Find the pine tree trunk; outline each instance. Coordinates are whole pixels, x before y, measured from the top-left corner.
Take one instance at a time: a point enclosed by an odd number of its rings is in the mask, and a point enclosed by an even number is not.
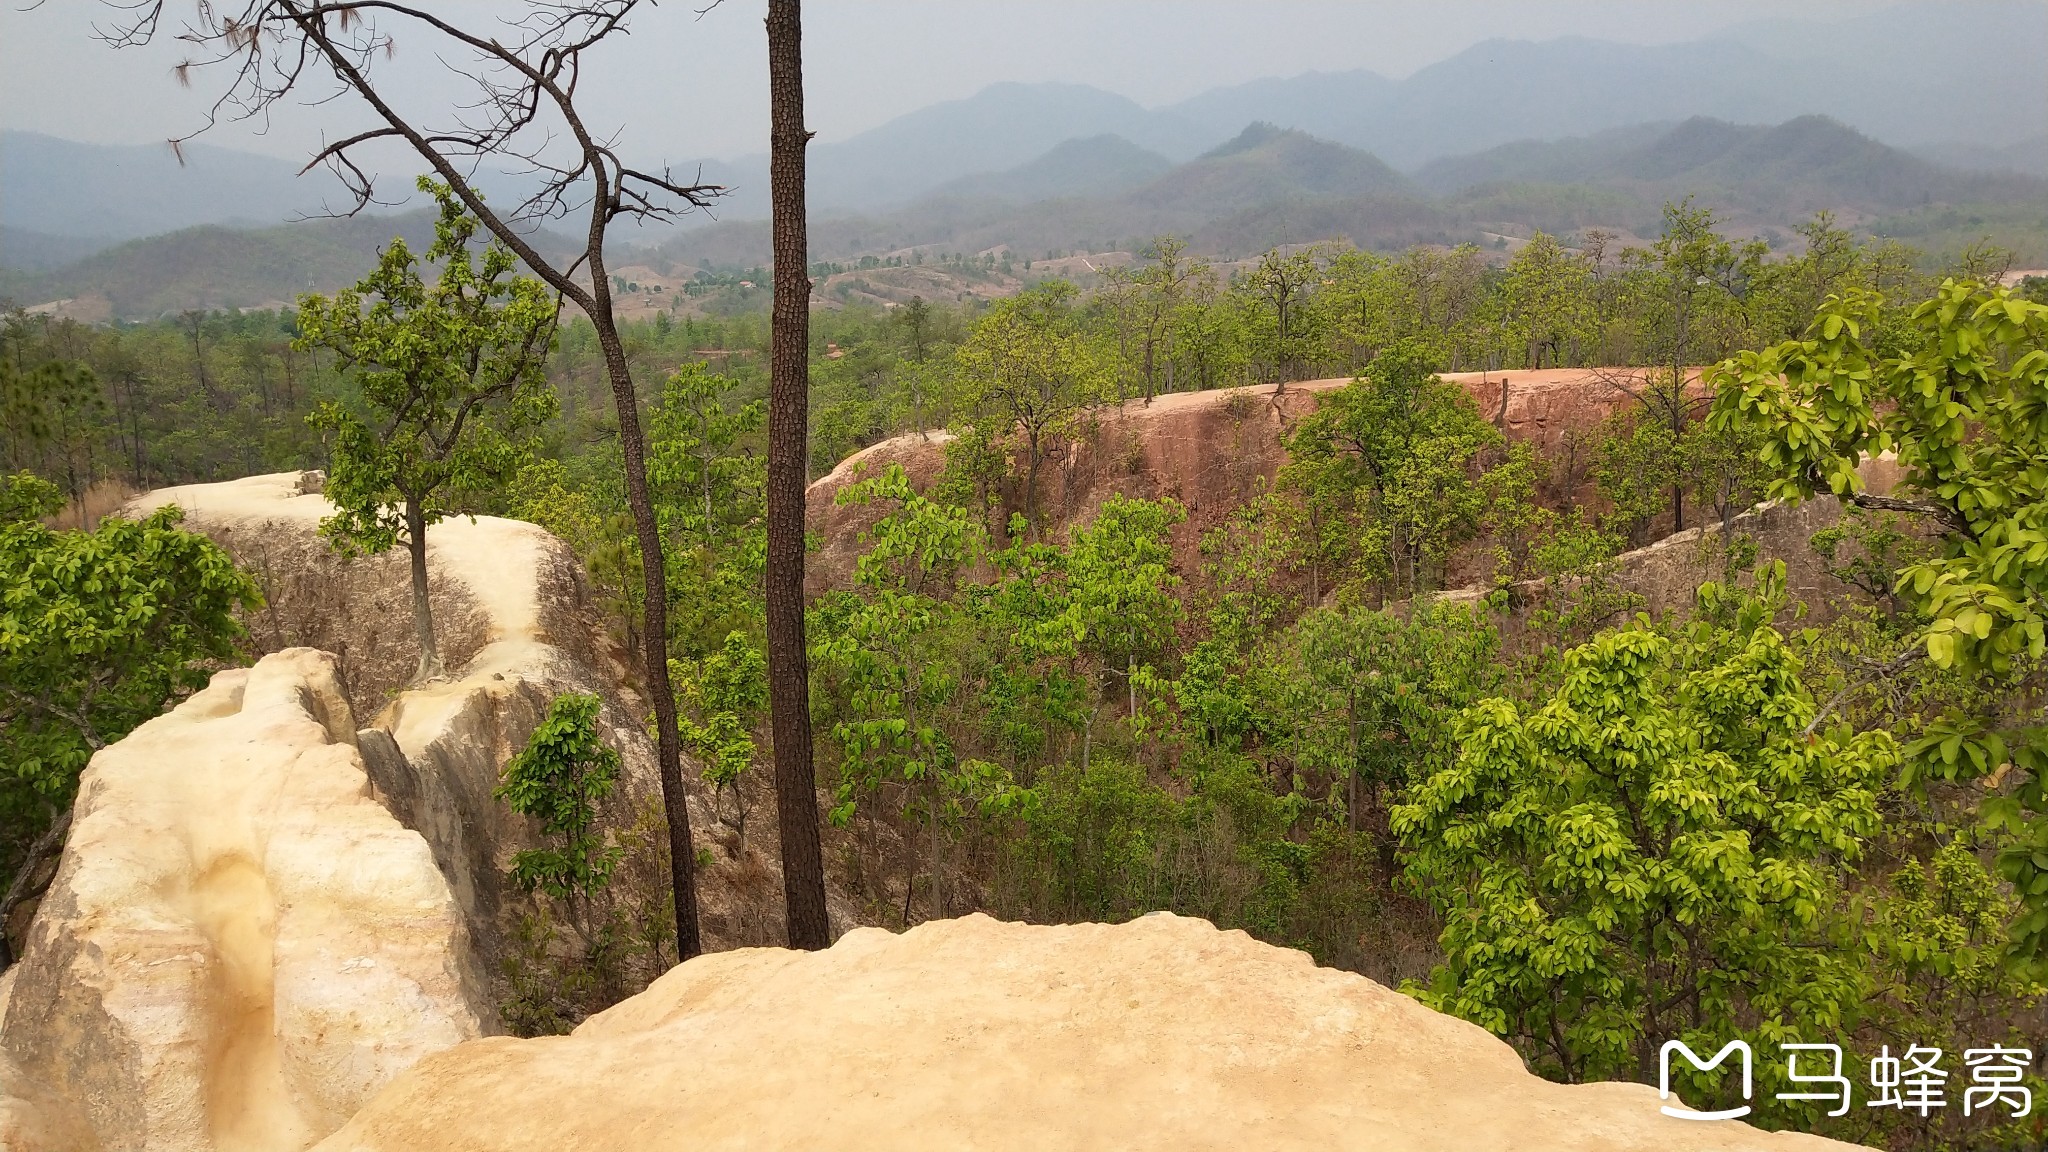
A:
[[[408,498],[404,510],[410,560],[413,610],[419,655],[419,662],[414,679],[417,683],[443,677],[444,669],[438,650],[429,592],[425,515],[417,499]]]
[[[770,0],[766,20],[771,96],[770,188],[772,209],[773,289],[767,465],[767,548],[765,582],[768,679],[788,940],[792,948],[821,949],[830,945],[814,774],[803,595],[805,483],[807,473],[808,303],[810,292],[806,223],[805,150],[810,135],[804,126],[800,0]]]
[[[690,829],[673,690],[668,670],[667,635],[667,585],[663,548],[648,489],[644,439],[635,392],[623,345],[606,307],[592,315],[617,411],[627,493],[641,562],[643,594],[641,650],[648,694],[655,714],[658,766],[670,848],[672,892],[679,961],[689,960],[702,952],[697,901],[694,885],[695,848]],[[606,299],[602,268],[592,268],[592,279],[600,300]]]

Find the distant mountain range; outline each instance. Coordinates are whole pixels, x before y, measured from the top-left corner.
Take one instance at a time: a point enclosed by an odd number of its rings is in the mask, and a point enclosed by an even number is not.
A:
[[[1771,20],[1679,45],[1642,46],[1586,39],[1483,42],[1396,81],[1369,71],[1313,73],[1212,89],[1176,104],[1148,109],[1123,96],[1083,85],[1000,83],[965,99],[931,105],[844,140],[819,139],[809,149],[810,203],[822,215],[872,214],[919,201],[1113,194],[1202,155],[1260,121],[1368,152],[1405,173],[1519,141],[1595,140],[1630,126],[1706,117],[1737,124],[1776,124],[1810,114],[1826,115],[1874,139],[1944,165],[2048,175],[2048,88],[2040,64],[2048,49],[2048,5],[2036,0],[1932,0],[1839,21]],[[320,170],[299,178],[291,162],[194,144],[180,165],[167,146],[111,147],[0,132],[0,268],[48,267],[91,247],[201,224],[272,225],[347,202],[333,178]],[[729,186],[731,193],[700,225],[766,215],[766,157],[703,159],[702,177]],[[1061,172],[1088,172],[1111,182],[1085,188]],[[659,153],[648,126],[626,143]],[[991,172],[1022,183],[1014,193],[986,182]],[[1115,164],[1087,148],[1123,148]]]
[[[838,260],[917,247],[973,252],[1004,246],[1030,257],[1049,249],[1118,247],[1164,232],[1180,235],[1205,252],[1240,255],[1278,244],[1337,239],[1376,249],[1476,240],[1484,232],[1524,235],[1536,228],[1563,235],[1594,225],[1645,236],[1655,234],[1664,202],[1693,196],[1739,231],[1786,231],[1821,209],[1833,210],[1850,225],[1943,205],[2037,205],[2042,211],[2037,237],[2048,240],[2048,180],[2010,173],[1963,172],[1894,149],[1826,117],[1806,116],[1765,128],[1696,117],[1676,124],[1640,125],[1563,141],[1519,142],[1429,164],[1407,177],[1368,153],[1268,123],[1254,124],[1223,146],[1125,191],[1114,189],[1132,170],[1121,161],[1092,185],[1085,158],[1142,155],[1135,145],[1092,140],[1086,149],[1061,147],[1063,179],[1030,203],[1021,192],[1034,182],[1013,174],[980,179],[1012,194],[971,200],[941,194],[890,212],[816,216],[810,230],[818,257]],[[685,231],[658,249],[671,258],[694,264],[751,265],[766,257],[765,227],[743,220]],[[1065,189],[1092,187],[1104,192],[1072,194]]]
[[[1454,194],[1483,184],[1587,184],[1667,199],[1692,194],[1734,213],[1780,216],[1832,209],[1875,214],[1908,209],[1933,202],[2004,202],[2048,195],[2048,182],[2012,173],[1962,172],[1885,145],[1823,116],[1803,116],[1772,127],[1745,126],[1698,117],[1674,126],[1639,125],[1588,137],[1541,143],[1517,142],[1467,156],[1433,161],[1414,174],[1417,182],[1435,193]]]
[[[1644,46],[1580,38],[1482,42],[1398,81],[1364,70],[1265,79],[1208,91],[1176,104],[1148,110],[1125,98],[1081,85],[996,84],[969,98],[933,105],[846,140],[814,143],[810,163],[814,209],[858,213],[901,205],[959,177],[1020,166],[1062,141],[1111,134],[1176,161],[1189,160],[1259,120],[1371,152],[1400,170],[1517,141],[1581,137],[1645,122],[1675,122],[1699,116],[1746,124],[1778,123],[1807,114],[1826,115],[1894,147],[1963,147],[1972,157],[1962,167],[2001,166],[1993,156],[2041,134],[2048,121],[2048,92],[2040,65],[2048,50],[2048,5],[2034,0],[1936,0],[1841,21],[1771,20],[1679,45]],[[734,187],[721,216],[732,219],[765,214],[765,154],[706,164],[705,172]],[[2010,163],[2034,172],[2024,148]]]
[[[183,146],[183,163],[168,145],[130,146],[87,144],[28,132],[0,131],[0,220],[10,240],[17,233],[106,244],[202,224],[263,227],[350,204],[338,181],[322,169],[299,178],[296,165],[284,160],[195,143]],[[0,252],[0,264],[19,268],[11,241]]]
[[[380,251],[400,236],[418,253],[434,241],[434,214],[428,209],[398,214],[310,220],[252,230],[204,225],[120,243],[63,267],[36,271],[0,270],[0,298],[26,304],[81,297],[103,297],[115,318],[146,318],[189,309],[222,309],[289,306],[305,291],[330,292],[359,280],[374,265]],[[536,234],[539,247],[549,255],[573,249],[572,243],[545,231]]]
[[[1692,196],[1739,233],[1783,236],[1816,211],[1831,210],[1847,225],[1954,247],[1988,236],[2019,251],[2023,260],[2048,262],[2048,180],[2009,172],[1971,172],[1935,164],[1824,117],[1806,115],[1775,126],[1744,126],[1706,118],[1628,127],[1562,141],[1523,141],[1432,162],[1407,176],[1366,152],[1269,123],[1254,123],[1220,146],[1179,165],[1116,135],[1064,141],[1013,169],[952,180],[904,207],[871,213],[814,213],[809,235],[817,259],[849,262],[866,255],[1006,250],[1026,260],[1057,252],[1127,249],[1161,233],[1179,235],[1199,252],[1233,258],[1288,243],[1340,241],[1387,252],[1420,243],[1491,242],[1540,230],[1567,236],[1594,225],[1642,238],[1656,235],[1663,203]],[[116,316],[146,316],[185,308],[250,306],[291,300],[300,291],[333,289],[358,277],[395,233],[419,243],[431,230],[424,212],[404,216],[312,221],[252,230],[205,226],[123,243],[61,268],[0,273],[0,295],[24,302],[105,296]],[[649,237],[660,242],[614,252],[614,265],[752,267],[768,260],[768,227],[762,220],[741,220]],[[549,247],[566,249],[570,242],[549,235]]]

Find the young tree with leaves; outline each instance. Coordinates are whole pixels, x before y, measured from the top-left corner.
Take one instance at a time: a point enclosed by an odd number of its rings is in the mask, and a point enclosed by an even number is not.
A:
[[[957,361],[963,388],[977,421],[987,423],[996,436],[1022,435],[1025,451],[1024,516],[1032,531],[1038,530],[1039,469],[1050,441],[1065,432],[1071,419],[1100,398],[1104,371],[1079,329],[1072,307],[1079,290],[1065,281],[1050,281],[997,304],[978,322],[959,351]]]
[[[207,538],[177,529],[181,513],[169,506],[140,521],[108,518],[91,531],[56,531],[40,522],[62,506],[58,488],[27,473],[0,477],[0,827],[1,927],[21,904],[46,889],[66,836],[78,777],[93,754],[162,711],[166,704],[204,685],[215,667],[236,659],[243,631],[236,614],[261,605],[255,581]],[[0,930],[0,970],[11,964],[11,947]]]
[[[676,669],[682,737],[704,763],[703,778],[714,788],[714,814],[733,829],[740,850],[744,850],[748,810],[741,784],[746,773],[753,767],[758,751],[754,735],[768,706],[765,657],[744,632],[729,632],[720,648],[700,660]],[[729,794],[734,811],[729,821],[719,803]]]
[[[616,136],[590,126],[577,99],[587,57],[629,30],[633,14],[650,0],[581,0],[536,6],[516,20],[486,19],[483,31],[464,28],[457,15],[395,0],[251,0],[195,4],[181,21],[171,0],[124,4],[100,37],[118,48],[146,45],[165,35],[189,45],[194,57],[176,67],[182,81],[208,71],[226,77],[206,120],[262,118],[280,103],[316,90],[321,104],[349,92],[368,110],[372,126],[326,143],[306,166],[327,165],[350,192],[356,212],[378,201],[368,147],[394,142],[413,151],[497,240],[590,322],[617,423],[622,478],[639,556],[642,661],[655,721],[657,757],[668,828],[679,955],[685,960],[701,952],[690,838],[666,649],[668,598],[662,544],[647,486],[638,396],[617,313],[606,251],[610,230],[616,223],[667,220],[710,204],[725,190],[625,163]],[[381,70],[398,43],[396,28],[408,38],[409,50],[439,57],[478,85],[478,98],[440,111],[411,109]],[[511,166],[529,181],[530,193],[503,212],[487,203],[472,177],[493,165]],[[553,260],[535,246],[534,221],[581,214],[580,248]]]
[[[538,820],[544,835],[557,839],[556,846],[520,851],[512,859],[511,878],[523,890],[576,901],[588,901],[606,886],[621,854],[596,826],[600,807],[616,785],[622,767],[618,752],[603,742],[596,725],[602,702],[592,694],[564,693],[555,697],[524,748],[507,763],[495,795],[516,813]]]
[[[1126,683],[1129,717],[1137,717],[1140,665],[1160,658],[1172,642],[1182,612],[1177,593],[1181,578],[1174,572],[1170,533],[1187,515],[1178,502],[1134,500],[1116,494],[1104,503],[1093,520],[1074,529],[1066,567],[1070,611],[1081,648],[1095,656],[1106,673],[1122,676]]]
[[[1318,507],[1318,519],[1350,522],[1366,577],[1380,586],[1383,598],[1400,598],[1431,587],[1451,549],[1477,531],[1484,509],[1479,454],[1501,442],[1501,433],[1480,415],[1463,389],[1434,376],[1424,349],[1410,341],[1381,352],[1362,376],[1340,391],[1319,396],[1317,410],[1299,422],[1288,440],[1291,459],[1282,481]]]
[[[1281,389],[1288,381],[1302,378],[1306,373],[1307,356],[1303,330],[1307,298],[1320,273],[1316,253],[1306,251],[1286,254],[1276,249],[1265,254],[1256,267],[1246,274],[1245,286],[1274,309],[1275,329],[1270,364]]]
[[[1691,198],[1664,207],[1664,232],[1646,249],[1628,249],[1622,255],[1634,266],[1632,302],[1643,323],[1646,359],[1657,367],[1643,374],[1640,385],[1629,387],[1650,417],[1665,425],[1675,445],[1705,402],[1693,387],[1687,368],[1703,354],[1719,354],[1746,325],[1742,312],[1760,273],[1766,249],[1760,240],[1739,247],[1717,230],[1718,221],[1711,209],[1694,206]],[[1669,487],[1673,532],[1685,529],[1684,486],[1674,475]]]
[[[1855,1014],[1863,992],[1859,957],[1834,943],[1845,869],[1879,825],[1877,795],[1899,760],[1887,733],[1822,731],[1819,706],[1799,679],[1800,662],[1770,622],[1784,573],[1780,564],[1755,597],[1708,584],[1699,621],[1674,637],[1640,623],[1566,652],[1561,687],[1529,709],[1498,697],[1469,708],[1457,726],[1457,760],[1424,780],[1392,815],[1409,871],[1443,916],[1443,960],[1423,995],[1425,1002],[1513,1039],[1541,1070],[1570,1081],[1653,1076],[1663,1041],[1723,1044],[1730,1029],[1773,1040],[1818,1027],[1832,1034]]]
[[[1547,358],[1553,368],[1577,359],[1585,334],[1594,327],[1595,317],[1592,295],[1592,275],[1583,256],[1567,251],[1556,239],[1539,230],[1508,263],[1501,289],[1507,329],[1530,368],[1542,369]]]
[[[478,224],[447,187],[422,178],[419,186],[439,204],[436,238],[424,258],[442,266],[437,282],[429,287],[405,241],[394,238],[372,275],[331,299],[307,294],[299,303],[300,347],[326,349],[357,382],[363,412],[329,401],[314,411],[308,422],[332,436],[326,496],[337,510],[320,524],[322,533],[343,555],[378,554],[403,541],[410,559],[413,612],[419,655],[416,682],[443,676],[429,593],[427,528],[458,509],[463,495],[510,481],[530,449],[524,438],[558,409],[543,369],[556,326],[557,302],[539,281],[517,275],[515,255],[500,243],[485,244],[480,264],[471,248]]]
[[[1915,559],[1896,573],[1896,588],[1925,626],[1913,641],[1934,666],[1993,684],[2015,684],[2048,653],[2048,478],[2038,462],[2048,453],[2048,432],[2038,414],[2048,405],[2048,307],[1973,281],[1950,279],[1912,311],[1904,332],[1885,326],[1879,296],[1855,290],[1824,306],[1804,339],[1739,354],[1711,371],[1716,426],[1761,438],[1770,495],[1801,500],[1826,491],[1863,509],[1909,514],[1940,533],[1940,553]],[[2013,935],[2033,961],[2048,959],[2048,735],[2036,718],[1956,714],[1941,719],[1909,747],[1907,782],[1983,777],[2008,761],[2026,775],[2015,794],[1986,801],[1985,815],[2014,835],[1998,862],[2028,906]],[[1866,458],[1893,450],[1906,475],[1899,495],[1867,493],[1856,467]]]
[[[873,546],[856,563],[859,600],[818,644],[820,660],[832,668],[847,692],[846,712],[831,731],[842,752],[838,801],[831,818],[844,825],[864,799],[886,789],[901,794],[903,812],[924,823],[929,840],[927,862],[933,915],[945,915],[943,827],[957,801],[956,774],[978,768],[959,757],[941,717],[957,703],[962,680],[952,655],[952,636],[966,621],[952,594],[959,573],[980,558],[986,541],[978,520],[970,510],[937,503],[913,491],[901,466],[893,464],[882,474],[847,487],[837,499],[846,504],[886,503],[894,506],[868,533]],[[905,877],[904,918],[910,913],[914,877]]]

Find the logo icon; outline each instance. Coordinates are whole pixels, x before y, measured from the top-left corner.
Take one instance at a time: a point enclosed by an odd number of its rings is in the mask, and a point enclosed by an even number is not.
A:
[[[1682,1041],[1672,1040],[1664,1043],[1659,1054],[1659,1100],[1672,1100],[1670,1088],[1671,1057],[1674,1051],[1681,1054],[1698,1071],[1709,1072],[1719,1068],[1732,1052],[1739,1054],[1742,1080],[1742,1098],[1747,1101],[1752,1097],[1753,1087],[1752,1073],[1753,1055],[1750,1046],[1742,1040],[1730,1041],[1710,1059],[1703,1061],[1698,1054]],[[1721,1120],[1736,1119],[1751,1113],[1751,1108],[1747,1103],[1734,1108],[1714,1111],[1698,1111],[1665,1103],[1659,1110],[1665,1115],[1686,1120]]]

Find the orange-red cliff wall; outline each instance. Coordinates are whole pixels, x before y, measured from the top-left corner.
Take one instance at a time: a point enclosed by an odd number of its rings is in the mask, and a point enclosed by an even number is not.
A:
[[[1173,497],[1189,510],[1176,541],[1184,572],[1194,572],[1199,537],[1269,482],[1285,458],[1283,435],[1314,406],[1318,394],[1345,386],[1347,379],[1331,379],[1228,390],[1172,394],[1098,411],[1074,443],[1055,447],[1041,466],[1040,508],[1056,535],[1064,525],[1089,518],[1111,494],[1150,499]],[[1510,442],[1533,444],[1547,453],[1561,452],[1571,431],[1590,429],[1632,401],[1631,389],[1641,388],[1642,370],[1549,369],[1448,375],[1443,378],[1463,384],[1484,416],[1501,424]],[[837,506],[833,498],[851,482],[900,463],[920,490],[930,485],[944,466],[945,433],[903,435],[864,449],[812,484],[808,493],[809,526],[822,539],[822,550],[812,558],[809,586],[813,594],[848,582],[863,530],[877,517],[875,509]],[[1021,493],[1010,492],[1010,503],[1021,504]]]

